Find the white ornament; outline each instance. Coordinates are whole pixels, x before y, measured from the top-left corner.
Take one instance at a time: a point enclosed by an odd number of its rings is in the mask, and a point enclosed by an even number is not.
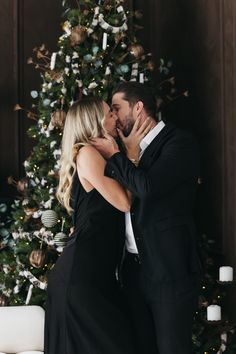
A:
[[[57,223],[58,218],[57,213],[53,210],[46,210],[42,212],[41,220],[44,226],[50,228],[56,225]]]
[[[54,238],[54,243],[59,247],[64,247],[66,244],[66,242],[68,238],[66,234],[62,232],[60,232],[56,234]]]
[[[62,87],[61,92],[65,95],[67,93],[67,89],[64,87]]]

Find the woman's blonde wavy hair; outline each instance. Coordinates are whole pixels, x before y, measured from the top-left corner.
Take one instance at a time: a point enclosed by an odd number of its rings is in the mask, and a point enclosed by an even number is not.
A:
[[[56,195],[60,203],[65,207],[70,215],[73,211],[73,210],[70,204],[73,178],[76,172],[76,158],[80,148],[86,145],[91,145],[90,139],[94,138],[101,137],[103,133],[102,122],[104,115],[103,103],[102,99],[93,97],[86,97],[81,100],[77,101],[72,105],[67,114],[62,139],[62,152],[60,161],[59,184]]]

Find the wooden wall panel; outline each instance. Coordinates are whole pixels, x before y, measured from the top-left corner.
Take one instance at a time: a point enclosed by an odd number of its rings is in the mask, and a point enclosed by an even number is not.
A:
[[[22,112],[13,112],[14,103],[20,103],[26,108],[30,108],[32,101],[30,94],[31,90],[38,89],[41,82],[39,72],[36,72],[32,66],[27,65],[27,58],[31,56],[33,48],[43,43],[51,50],[55,50],[57,41],[61,30],[60,26],[62,10],[61,1],[55,0],[50,1],[44,0],[39,1],[25,0],[0,0],[0,35],[1,39],[0,44],[0,111],[0,198],[8,198],[14,196],[15,190],[7,185],[6,180],[7,176],[12,175],[16,178],[23,176],[24,172],[22,163],[28,155],[31,149],[33,143],[27,138],[26,131],[32,122],[28,120]]]
[[[1,198],[11,191],[6,184],[6,179],[9,174],[18,175],[19,169],[19,160],[18,156],[19,144],[19,134],[18,136],[19,123],[17,116],[13,111],[14,104],[17,100],[17,57],[16,44],[17,40],[16,36],[17,26],[17,8],[15,0],[0,0],[0,32],[1,36],[0,47],[0,125],[0,196]]]
[[[144,27],[141,37],[146,48],[152,52],[157,63],[161,57],[173,58],[177,77],[187,85],[190,91],[190,110],[186,110],[190,117],[183,118],[186,125],[190,124],[200,143],[202,161],[202,174],[203,180],[198,207],[200,216],[199,221],[199,228],[219,241],[226,258],[225,262],[233,266],[236,274],[236,138],[236,121],[235,117],[236,107],[236,59],[235,55],[236,43],[236,4],[234,0],[194,0],[190,1],[180,0],[147,0],[144,7],[141,0],[134,0],[135,8],[143,8],[144,16]],[[235,301],[236,292],[229,288],[231,314],[232,318],[236,319]],[[176,123],[182,119],[175,109]]]
[[[223,203],[223,248],[227,257],[228,263],[234,267],[234,273],[236,277],[236,141],[235,137],[236,133],[236,51],[236,6],[235,1],[223,1],[221,5],[222,17],[222,79],[222,94],[223,106],[222,117],[223,123],[222,128],[223,162]],[[229,307],[235,319],[236,319],[236,311],[235,307],[236,289],[229,289],[231,300]]]

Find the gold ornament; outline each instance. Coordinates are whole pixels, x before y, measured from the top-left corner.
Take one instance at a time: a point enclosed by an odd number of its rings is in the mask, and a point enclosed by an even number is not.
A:
[[[83,12],[84,16],[86,16],[90,13],[89,9],[84,9]]]
[[[9,298],[5,295],[4,294],[0,294],[0,306],[7,306]]]
[[[155,65],[153,61],[149,61],[147,64],[147,66],[148,70],[153,71],[155,67]]]
[[[45,259],[45,251],[40,249],[36,250],[33,250],[31,253],[29,258],[30,264],[36,268],[40,268],[44,265]]]
[[[51,117],[51,121],[53,125],[53,126],[57,127],[61,129],[63,129],[66,117],[66,112],[62,110],[56,110],[56,111],[52,113]]]
[[[84,42],[87,36],[87,29],[85,27],[79,26],[77,26],[72,29],[70,37],[70,43],[72,47],[76,45],[80,44]]]
[[[49,69],[48,74],[51,80],[59,82],[63,80],[63,73],[60,71],[50,70]]]
[[[27,190],[28,186],[28,178],[25,177],[18,181],[16,185],[18,192],[24,192],[26,188]]]
[[[143,53],[144,55],[144,50],[142,46],[139,44],[134,44],[130,46],[129,49],[130,53],[137,59],[141,57],[142,57]]]

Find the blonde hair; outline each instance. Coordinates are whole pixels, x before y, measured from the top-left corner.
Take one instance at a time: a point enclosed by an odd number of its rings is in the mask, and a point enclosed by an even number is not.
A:
[[[90,139],[94,138],[101,137],[103,132],[102,123],[104,116],[103,103],[102,99],[93,97],[86,97],[79,101],[77,101],[72,105],[67,114],[62,139],[62,152],[60,161],[59,182],[58,190],[56,194],[59,201],[66,209],[71,214],[73,210],[70,204],[73,179],[76,172],[76,158],[80,148],[86,145],[91,145]]]

